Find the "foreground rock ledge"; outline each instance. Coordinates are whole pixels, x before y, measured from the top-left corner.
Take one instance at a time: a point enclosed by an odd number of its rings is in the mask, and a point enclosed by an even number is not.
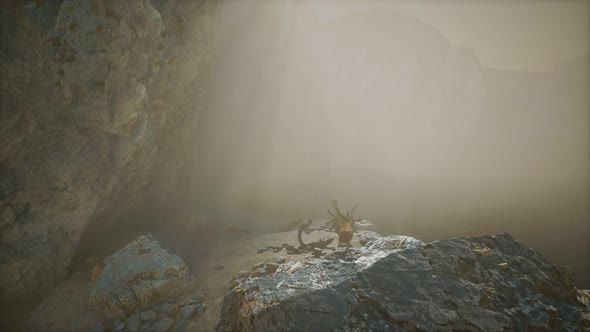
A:
[[[588,304],[588,292],[575,289],[573,273],[568,268],[552,265],[539,254],[516,241],[508,233],[503,235],[436,241],[425,244],[413,239],[396,236],[381,238],[367,244],[366,248],[351,250],[344,258],[326,259],[314,259],[304,262],[291,262],[281,265],[273,275],[249,279],[237,286],[225,297],[217,331],[471,331],[582,331],[590,329],[590,316]]]

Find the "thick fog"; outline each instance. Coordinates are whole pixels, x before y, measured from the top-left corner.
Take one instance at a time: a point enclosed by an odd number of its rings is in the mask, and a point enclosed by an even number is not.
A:
[[[470,45],[458,45],[433,25],[396,10],[392,4],[356,9],[349,3],[344,11],[340,2],[228,2],[224,3],[215,35],[216,55],[207,110],[200,117],[199,138],[194,147],[197,179],[195,202],[201,223],[235,224],[264,231],[276,230],[278,224],[298,216],[324,218],[331,198],[337,199],[345,209],[359,202],[358,215],[377,224],[380,232],[411,235],[425,240],[507,232],[541,252],[554,262],[575,267],[579,284],[589,287],[589,111],[588,53],[536,70],[508,70],[483,64]],[[588,14],[573,18],[578,26],[587,27]],[[460,26],[477,38],[478,26]],[[531,21],[525,19],[520,23],[525,31]],[[454,12],[448,8],[439,15]]]

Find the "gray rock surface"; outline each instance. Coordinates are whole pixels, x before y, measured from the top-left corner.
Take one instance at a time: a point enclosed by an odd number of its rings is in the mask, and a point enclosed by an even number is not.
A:
[[[146,309],[170,299],[195,290],[196,284],[187,267],[180,257],[172,254],[160,247],[159,243],[148,236],[140,236],[134,241],[101,262],[102,270],[89,286],[89,300],[91,307],[101,311],[106,318],[113,319],[123,319],[131,313]],[[141,320],[146,321],[153,321],[158,316],[154,310],[141,312]],[[169,311],[172,304],[165,304],[163,311]]]
[[[374,240],[378,239],[382,236],[377,233],[373,231],[368,231],[360,235],[359,236],[359,240],[360,244],[364,246],[370,242]]]
[[[196,122],[203,101],[206,69],[212,56],[210,39],[219,4],[215,1],[108,0],[102,1],[27,1],[6,1],[0,8],[0,33],[2,48],[0,55],[0,187],[0,302],[8,302],[38,295],[66,277],[68,268],[78,252],[103,241],[104,235],[121,223],[124,207],[143,200],[155,192],[160,202],[178,200],[176,184],[194,141]]]
[[[225,296],[217,331],[328,331],[467,331],[580,331],[590,328],[590,317],[586,291],[578,291],[574,286],[574,275],[569,269],[551,264],[539,254],[516,241],[508,233],[503,235],[436,241],[425,244],[411,238],[396,236],[382,237],[366,248],[348,250],[344,256],[333,259],[314,259],[304,262],[291,262],[279,266],[275,274],[248,280]],[[499,263],[507,263],[507,269],[498,268]]]

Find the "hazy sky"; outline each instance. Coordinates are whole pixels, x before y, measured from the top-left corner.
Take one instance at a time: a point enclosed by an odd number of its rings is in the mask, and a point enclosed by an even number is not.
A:
[[[352,1],[330,0],[309,0],[311,10],[322,20],[329,20],[358,11],[365,11],[379,8],[396,10],[437,28],[454,44],[472,49],[476,54],[482,64],[488,67],[502,69],[543,71],[550,69],[557,64],[568,61],[589,53],[589,45],[590,27],[589,23],[590,1],[585,0],[575,1],[400,1]]]

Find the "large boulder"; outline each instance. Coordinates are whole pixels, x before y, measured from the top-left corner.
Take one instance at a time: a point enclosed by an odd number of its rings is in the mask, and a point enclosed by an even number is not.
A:
[[[574,274],[566,268],[552,265],[539,254],[516,241],[508,234],[503,235],[436,241],[425,244],[410,238],[386,237],[374,241],[369,247],[351,251],[347,256],[330,259],[318,259],[280,265],[274,274],[246,280],[225,297],[217,331],[302,331],[308,330],[355,331],[452,331],[456,330],[483,331],[529,330],[540,331],[578,331],[590,328],[589,308],[583,301],[588,294],[574,288]]]
[[[89,285],[89,301],[91,307],[101,312],[107,319],[116,320],[121,320],[132,314],[155,306],[169,300],[196,290],[196,285],[194,279],[189,273],[189,269],[182,259],[162,248],[158,242],[154,240],[148,234],[140,237],[109,257],[95,267],[92,276],[94,280]]]

